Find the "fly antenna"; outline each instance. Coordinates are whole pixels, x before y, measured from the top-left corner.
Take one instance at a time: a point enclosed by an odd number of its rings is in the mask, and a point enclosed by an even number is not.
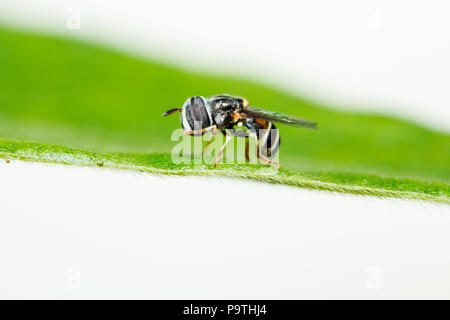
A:
[[[168,110],[164,113],[161,115],[164,117],[168,116],[174,113],[182,111],[181,110],[181,108],[175,108]]]

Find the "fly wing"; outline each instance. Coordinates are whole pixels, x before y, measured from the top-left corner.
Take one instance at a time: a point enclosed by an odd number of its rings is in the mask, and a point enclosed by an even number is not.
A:
[[[313,129],[317,129],[317,123],[312,121],[291,116],[276,112],[266,110],[258,108],[248,106],[243,108],[242,112],[248,116],[254,118],[264,119],[275,122],[286,124],[292,126]]]

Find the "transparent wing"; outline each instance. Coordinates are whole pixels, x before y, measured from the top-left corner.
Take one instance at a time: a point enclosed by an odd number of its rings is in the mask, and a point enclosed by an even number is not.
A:
[[[275,122],[286,124],[292,126],[307,128],[313,129],[317,129],[317,123],[312,121],[291,116],[276,112],[266,110],[258,108],[252,107],[246,106],[248,107],[243,108],[242,112],[248,116],[254,118],[264,119]]]

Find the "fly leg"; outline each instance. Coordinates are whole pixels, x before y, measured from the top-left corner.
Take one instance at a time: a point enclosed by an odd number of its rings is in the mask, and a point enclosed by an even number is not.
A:
[[[226,139],[225,142],[219,151],[216,157],[216,159],[214,163],[214,167],[217,167],[217,165],[222,156],[222,154],[226,146],[231,139],[231,135],[225,134],[226,135]]]
[[[250,161],[249,154],[249,140],[250,139],[246,138],[245,143],[245,158],[247,163],[251,162]]]
[[[207,153],[211,147],[214,141],[212,138],[210,141],[208,141],[204,148],[202,152],[203,156],[206,154],[207,154]]]
[[[263,162],[270,165],[275,165],[278,170],[281,166],[280,164],[276,162],[271,160],[260,154],[258,158]]]
[[[203,149],[202,154],[204,157],[210,149],[214,141],[211,137],[211,140],[207,142],[207,143]],[[214,126],[208,127],[210,128],[209,130],[213,129],[213,133],[211,133],[215,136],[217,132],[217,128],[216,125],[212,125]],[[204,128],[207,129],[209,128]]]
[[[260,141],[255,133],[251,135],[255,138],[257,153],[257,158],[261,160],[263,163],[276,166],[278,170],[281,167],[279,163],[276,162],[269,159],[263,155],[260,151]]]
[[[214,125],[201,129],[190,131],[184,131],[184,134],[189,135],[196,135],[204,133],[210,130],[213,130],[213,134],[215,135],[217,131],[217,126],[215,125]]]

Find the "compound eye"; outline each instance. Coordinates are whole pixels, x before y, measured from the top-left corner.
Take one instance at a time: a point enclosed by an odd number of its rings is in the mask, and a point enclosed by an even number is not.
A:
[[[185,130],[189,131],[195,128],[205,128],[211,126],[210,117],[206,105],[205,99],[199,96],[195,96],[190,98],[185,105],[184,110],[185,121],[183,121],[183,126]]]

